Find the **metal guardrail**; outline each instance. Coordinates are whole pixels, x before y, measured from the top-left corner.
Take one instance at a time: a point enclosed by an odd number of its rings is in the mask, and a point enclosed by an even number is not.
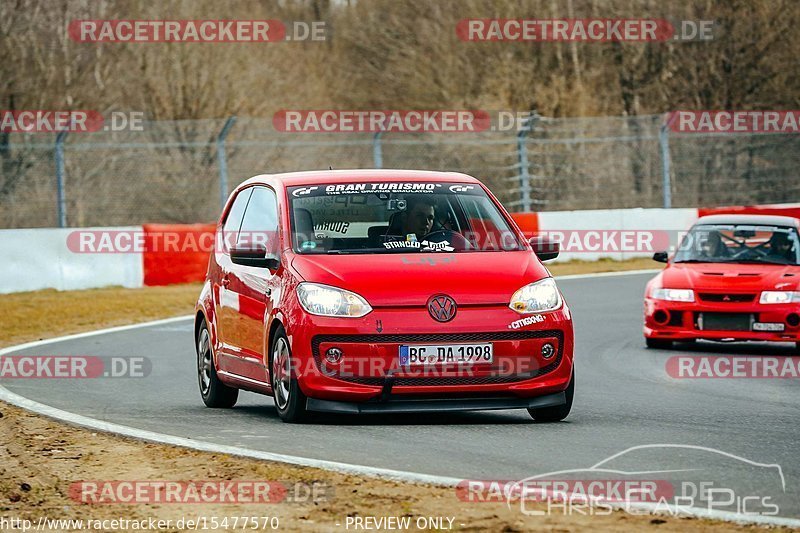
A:
[[[662,116],[567,118],[554,119],[531,113],[516,130],[473,133],[368,133],[294,134],[275,132],[269,119],[230,117],[226,119],[143,122],[142,131],[102,132],[87,134],[3,134],[0,143],[0,228],[139,224],[145,222],[197,222],[214,220],[233,186],[255,174],[297,170],[339,168],[416,168],[465,172],[482,179],[511,211],[641,207],[704,206],[799,201],[800,183],[796,176],[800,136],[787,134],[676,134],[665,124]]]

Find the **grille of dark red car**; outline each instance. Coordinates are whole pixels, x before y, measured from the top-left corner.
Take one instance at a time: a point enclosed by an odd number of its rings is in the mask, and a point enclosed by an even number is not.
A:
[[[752,302],[755,298],[755,294],[738,294],[716,293],[699,293],[700,300],[711,302],[733,303]]]
[[[697,313],[695,321],[698,329],[708,331],[750,331],[752,323],[756,320],[752,314],[736,313]]]
[[[327,375],[344,381],[366,385],[383,386],[389,378],[394,386],[435,386],[458,385],[476,385],[510,383],[528,380],[549,373],[557,368],[563,358],[563,332],[559,330],[538,330],[491,333],[437,334],[391,335],[325,335],[315,336],[312,340],[312,353],[318,367]],[[319,348],[322,343],[395,343],[399,344],[412,343],[439,343],[478,342],[532,339],[554,337],[558,339],[558,353],[551,363],[543,367],[527,372],[511,374],[493,374],[480,376],[416,377],[380,377],[340,376],[326,369],[321,357]]]

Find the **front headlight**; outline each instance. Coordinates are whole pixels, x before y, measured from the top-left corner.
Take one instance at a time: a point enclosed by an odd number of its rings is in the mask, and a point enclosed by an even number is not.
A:
[[[561,295],[553,278],[546,278],[537,282],[522,287],[513,294],[509,307],[513,310],[521,314],[544,312],[558,309],[562,304]]]
[[[800,302],[800,291],[762,291],[760,298],[760,304],[783,304]]]
[[[694,291],[687,289],[667,289],[661,288],[659,289],[653,289],[651,293],[651,298],[662,300],[684,302],[694,302],[695,300]]]
[[[300,303],[307,312],[314,315],[334,317],[362,317],[373,310],[364,298],[352,292],[330,286],[313,283],[303,282],[298,285],[297,292]]]

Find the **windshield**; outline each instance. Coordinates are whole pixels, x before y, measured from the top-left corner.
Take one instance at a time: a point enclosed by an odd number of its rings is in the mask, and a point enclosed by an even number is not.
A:
[[[377,253],[505,251],[526,249],[498,209],[479,185],[458,183],[354,182],[354,183],[296,187],[288,188],[291,207],[293,247],[299,253],[349,253],[370,254]]]
[[[674,263],[701,262],[749,263],[785,264],[796,265],[800,262],[800,244],[796,230],[790,227],[751,225],[702,225],[693,227],[684,239],[674,259]]]

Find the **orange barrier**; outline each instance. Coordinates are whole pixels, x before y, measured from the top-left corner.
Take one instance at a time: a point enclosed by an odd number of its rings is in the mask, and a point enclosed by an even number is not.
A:
[[[212,224],[143,224],[145,247],[143,258],[144,286],[165,285],[203,281],[207,271],[209,256],[213,251],[216,226]]]
[[[538,213],[512,213],[511,215],[526,237],[530,238],[536,235],[539,230],[539,226]]]

